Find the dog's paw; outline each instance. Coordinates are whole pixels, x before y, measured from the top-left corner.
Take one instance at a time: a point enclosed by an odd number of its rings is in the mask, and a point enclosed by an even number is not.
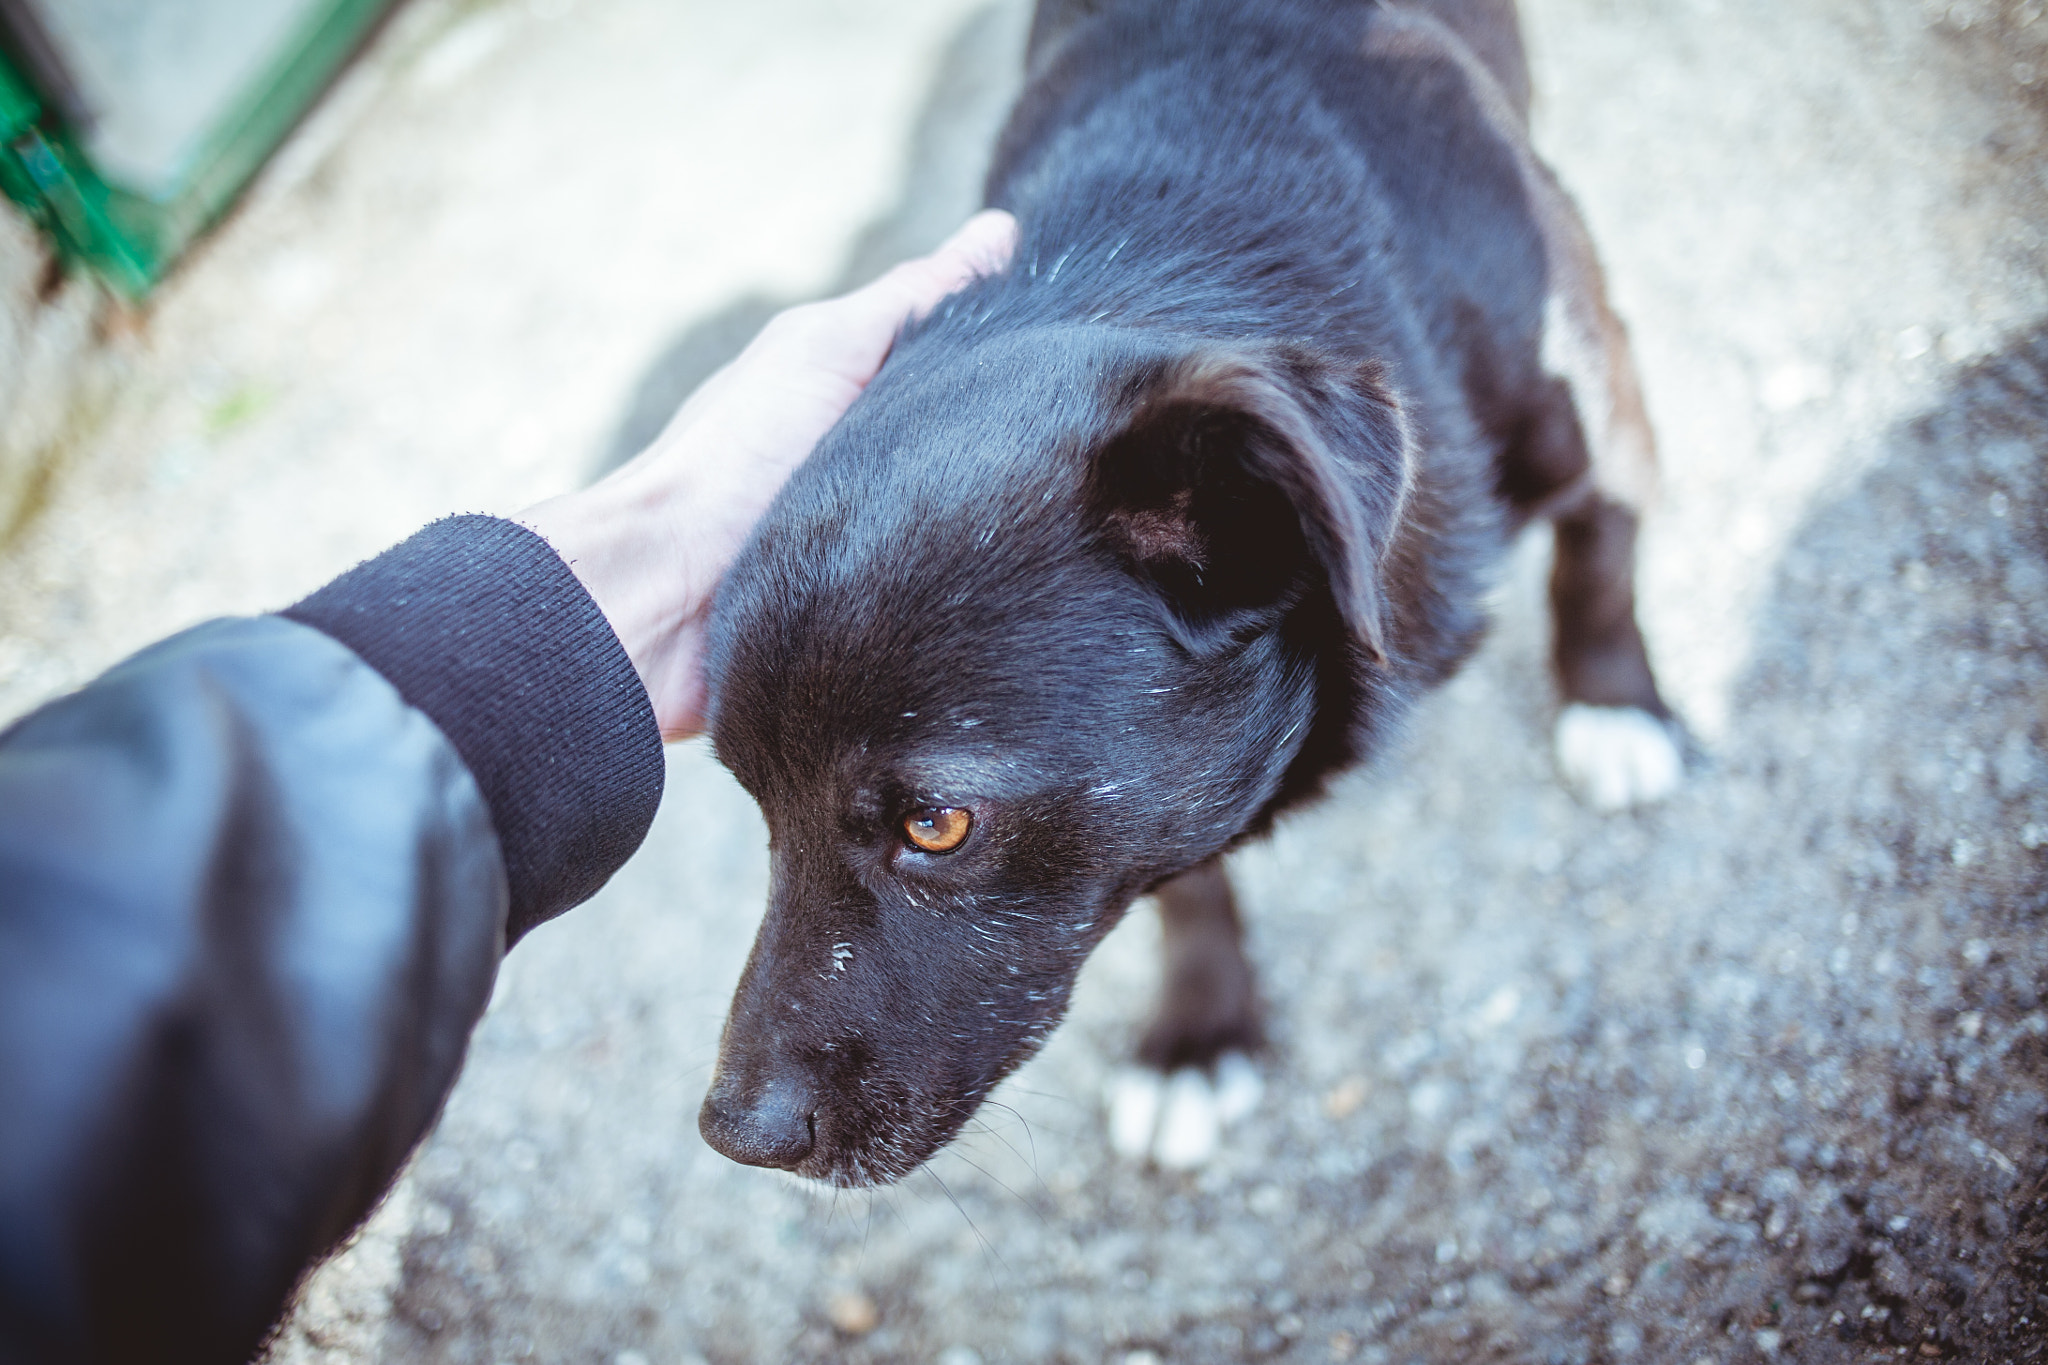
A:
[[[1244,1053],[1230,1052],[1218,1058],[1212,1074],[1194,1066],[1180,1068],[1168,1075],[1149,1068],[1133,1067],[1121,1072],[1112,1083],[1109,1098],[1109,1135],[1113,1149],[1130,1160],[1150,1159],[1164,1169],[1191,1170],[1205,1165],[1216,1153],[1224,1129],[1256,1109],[1264,1088],[1256,1069]]]
[[[1558,765],[1568,785],[1596,810],[1612,812],[1660,801],[1677,787],[1683,770],[1683,756],[1671,726],[1640,708],[1573,704],[1566,707],[1555,725],[1555,748]]]

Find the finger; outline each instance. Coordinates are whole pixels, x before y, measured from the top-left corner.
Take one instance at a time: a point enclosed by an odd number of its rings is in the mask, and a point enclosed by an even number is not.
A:
[[[998,209],[976,214],[930,255],[901,264],[866,286],[836,298],[793,307],[777,314],[734,363],[700,388],[677,418],[710,402],[713,390],[724,396],[746,392],[770,380],[786,392],[804,391],[820,435],[874,378],[906,321],[929,312],[941,300],[979,275],[1004,268],[1014,250],[1018,231],[1014,217]]]
[[[976,214],[920,264],[926,266],[936,292],[919,303],[919,311],[925,311],[937,301],[977,277],[995,274],[1007,268],[1016,248],[1019,232],[1016,220],[1006,211],[992,208]]]
[[[899,265],[875,283],[896,295],[905,315],[923,316],[946,296],[980,276],[997,273],[1007,266],[1017,243],[1017,221],[1006,211],[991,209],[975,214],[931,254]]]
[[[816,360],[862,387],[879,368],[903,323],[929,313],[940,301],[980,275],[994,273],[1007,266],[1017,241],[1017,221],[1003,210],[986,210],[974,216],[929,255],[899,264],[869,284],[839,298],[810,306],[816,327],[805,329],[805,340],[834,353],[816,355]]]

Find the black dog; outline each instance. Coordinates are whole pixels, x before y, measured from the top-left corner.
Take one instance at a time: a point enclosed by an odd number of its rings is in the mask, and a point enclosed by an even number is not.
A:
[[[1556,661],[1566,702],[1560,758],[1603,805],[1652,798],[1677,779],[1676,753],[1633,616],[1631,555],[1652,449],[1628,356],[1579,219],[1526,142],[1527,79],[1510,0],[1042,0],[1031,34],[1028,86],[995,156],[988,197],[1022,220],[1015,265],[962,291],[903,336],[879,377],[786,488],[720,591],[712,668],[717,752],[760,803],[772,835],[772,900],[732,1008],[700,1127],[731,1158],[854,1186],[902,1177],[931,1155],[1059,1022],[1080,963],[1138,895],[1156,889],[1168,933],[1166,1002],[1140,1053],[1155,1068],[1200,1067],[1258,1040],[1258,1015],[1220,856],[1374,749],[1414,697],[1447,678],[1479,641],[1488,575],[1519,525],[1539,514],[1556,523]]]

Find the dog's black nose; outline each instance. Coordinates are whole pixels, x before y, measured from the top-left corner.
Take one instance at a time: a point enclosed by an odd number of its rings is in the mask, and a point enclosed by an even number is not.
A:
[[[704,1100],[699,1117],[700,1132],[709,1145],[735,1162],[793,1171],[812,1151],[816,1141],[815,1092],[801,1077],[779,1074],[750,1086],[737,1078],[722,1074]]]

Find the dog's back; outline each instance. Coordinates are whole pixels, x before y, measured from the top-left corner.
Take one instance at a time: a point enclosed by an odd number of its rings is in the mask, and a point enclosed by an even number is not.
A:
[[[1104,232],[1142,246],[1154,269],[1121,280],[1154,317],[1177,304],[1194,326],[1293,335],[1403,360],[1414,398],[1427,403],[1430,365],[1456,364],[1459,399],[1505,440],[1514,396],[1535,384],[1549,277],[1542,204],[1532,202],[1530,179],[1541,177],[1525,147],[1528,78],[1517,25],[1508,0],[1268,0],[1062,0],[1041,7],[1031,42],[1032,79],[1000,141],[988,181],[988,202],[1019,211],[1040,257],[1084,258]]]
[[[1290,335],[1423,365],[1423,349],[1451,356],[1484,334],[1488,347],[1536,343],[1545,275],[1542,240],[1526,195],[1509,99],[1447,29],[1426,14],[1363,0],[1117,0],[1087,11],[1044,38],[1031,81],[997,147],[987,197],[1024,220],[1026,268],[1099,263],[1120,245],[1128,255],[1123,270],[1097,272],[1109,289],[1042,290],[1082,309],[1100,299],[1115,318],[1217,334]],[[1479,324],[1441,346],[1461,311],[1477,311]]]
[[[1526,123],[1530,106],[1531,84],[1524,45],[1513,0],[1399,0],[1405,9],[1440,21],[1483,64],[1508,97],[1518,117]],[[1059,46],[1080,23],[1112,7],[1113,0],[1042,0],[1035,9],[1026,51],[1026,67],[1034,72],[1040,69],[1049,51]],[[1337,7],[1356,8],[1360,0],[1334,0]]]

